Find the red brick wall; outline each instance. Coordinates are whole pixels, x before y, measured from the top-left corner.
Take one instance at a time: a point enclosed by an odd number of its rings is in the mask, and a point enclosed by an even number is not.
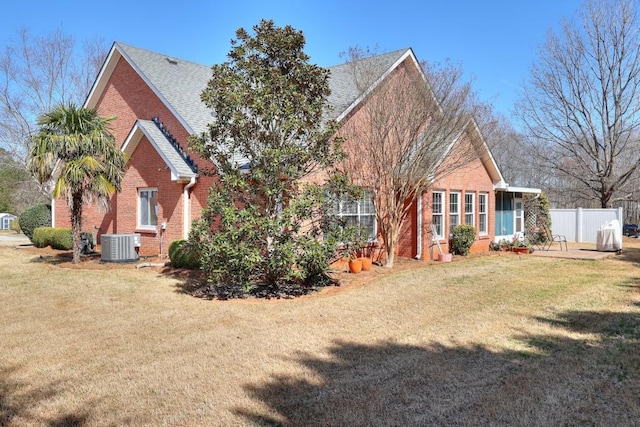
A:
[[[162,246],[162,253],[166,255],[169,242],[183,237],[183,196],[184,184],[171,181],[170,171],[151,144],[144,137],[128,161],[125,177],[122,184],[122,192],[112,197],[110,213],[98,212],[95,205],[85,205],[83,215],[84,229],[100,234],[140,232],[142,236],[141,255],[152,255],[159,254]],[[115,116],[111,130],[117,142],[121,146],[132,129],[137,119],[149,120],[157,116],[186,150],[188,132],[128,63],[124,58],[120,58],[96,106],[102,116]],[[161,235],[155,231],[137,229],[137,205],[138,189],[144,187],[158,187],[159,206],[158,222],[167,222],[167,228]],[[202,209],[206,204],[209,187],[215,178],[199,176],[197,184],[190,189],[190,219],[199,217]],[[56,220],[55,226],[67,228],[70,224],[65,200],[57,200],[55,204]],[[207,162],[188,150],[189,155],[201,166]]]
[[[106,116],[117,116],[113,123],[112,132],[121,145],[129,133],[137,119],[149,120],[155,116],[159,117],[160,119],[180,143],[185,142],[188,136],[187,132],[176,118],[128,63],[124,58],[120,58],[103,92],[98,101],[97,106],[99,113]]]
[[[436,182],[431,185],[431,189],[445,191],[445,230],[449,229],[448,205],[450,192],[460,192],[460,220],[464,223],[464,192],[473,192],[475,196],[474,216],[476,229],[478,222],[478,193],[488,193],[488,235],[479,236],[472,247],[472,252],[488,251],[490,242],[494,234],[495,197],[491,177],[477,156],[483,153],[484,146],[479,150],[470,142],[472,137],[475,142],[479,136],[466,134],[451,151],[437,174]],[[366,170],[373,170],[376,168],[365,166],[359,152],[367,148],[370,139],[358,137],[372,131],[368,123],[372,120],[366,111],[367,106],[363,103],[351,112],[343,123],[341,134],[346,137],[345,150],[348,156],[344,166],[349,170],[355,170],[360,164]],[[418,257],[418,220],[417,203],[413,202],[408,217],[400,233],[397,253],[400,257]],[[431,241],[431,192],[423,193],[422,214],[422,242],[421,259],[429,259],[433,256],[437,257],[438,250]],[[393,78],[402,79],[403,73],[416,69],[408,59],[387,80],[393,89]],[[449,252],[448,239],[440,242],[444,252]],[[371,176],[363,178],[363,182],[371,182]],[[382,100],[393,102],[395,98],[391,97]],[[455,170],[452,174],[442,173],[447,170]],[[380,110],[374,106],[374,115]],[[391,141],[392,136],[388,136],[387,141]],[[375,102],[375,94],[373,100],[364,102]],[[387,149],[393,149],[390,143]],[[379,183],[380,187],[386,184]]]
[[[143,138],[132,155],[126,171],[121,193],[118,197],[117,215],[119,232],[136,232],[142,235],[140,254],[147,255],[166,254],[168,243],[182,237],[183,212],[182,193],[184,185],[170,180],[170,171],[164,164],[162,159],[147,139]],[[138,228],[138,189],[153,187],[158,190],[158,227],[153,230]],[[160,230],[161,222],[166,222],[166,230]]]
[[[495,233],[495,194],[492,180],[480,159],[469,160],[463,166],[455,167],[454,171],[435,182],[427,193],[423,195],[423,259],[436,259],[439,253],[436,245],[432,240],[432,235],[430,230],[432,217],[431,205],[432,201],[432,191],[443,191],[445,195],[444,200],[444,229],[447,236],[450,225],[449,210],[449,196],[451,192],[459,192],[460,223],[464,223],[465,207],[465,193],[474,193],[474,225],[476,229],[476,239],[471,249],[472,253],[489,251],[489,245]],[[479,214],[478,210],[480,192],[488,194],[487,205],[487,235],[478,235]],[[448,238],[440,240],[440,245],[444,253],[450,252]],[[460,142],[472,149],[467,139]],[[446,163],[441,167],[448,167]],[[412,226],[415,230],[415,221]]]

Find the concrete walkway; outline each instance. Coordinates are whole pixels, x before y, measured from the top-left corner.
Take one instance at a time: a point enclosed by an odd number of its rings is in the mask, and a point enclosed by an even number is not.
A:
[[[613,251],[609,252],[603,252],[597,251],[595,243],[582,243],[584,244],[572,243],[568,243],[568,251],[563,248],[561,251],[559,244],[554,243],[549,250],[542,250],[536,249],[531,255],[533,256],[571,259],[590,260],[598,260],[613,257],[617,255],[617,252]],[[624,244],[623,246],[623,252],[624,250]]]
[[[11,234],[0,233],[0,246],[14,246],[27,245],[31,244],[30,240],[26,236],[22,234],[10,233]]]

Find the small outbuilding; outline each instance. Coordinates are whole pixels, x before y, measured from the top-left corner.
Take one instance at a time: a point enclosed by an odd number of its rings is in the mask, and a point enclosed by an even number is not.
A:
[[[0,230],[9,230],[11,227],[11,223],[17,218],[15,215],[8,213],[0,213]]]

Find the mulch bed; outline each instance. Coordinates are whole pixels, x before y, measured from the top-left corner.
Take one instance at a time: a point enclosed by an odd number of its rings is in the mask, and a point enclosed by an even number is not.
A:
[[[207,298],[208,294],[202,273],[198,271],[172,268],[168,258],[159,256],[143,257],[134,262],[118,263],[102,262],[100,252],[82,256],[81,264],[72,264],[72,251],[55,250],[50,248],[38,248],[26,246],[19,246],[20,250],[26,251],[34,255],[33,262],[42,262],[56,268],[83,269],[92,270],[137,269],[142,264],[154,265],[148,268],[157,272],[180,280],[182,291],[200,298]],[[331,296],[349,289],[362,286],[377,279],[404,271],[425,268],[438,261],[419,261],[407,258],[396,257],[394,266],[391,270],[375,263],[370,270],[355,274],[349,273],[347,263],[338,263],[333,265],[330,275],[336,281],[337,285],[320,288],[317,292],[312,292],[312,295],[323,296]],[[640,262],[640,240],[623,237],[623,254],[618,258],[627,261]],[[510,252],[491,252],[482,254],[474,254],[468,257],[484,256],[518,256]],[[303,297],[310,292],[300,292],[293,290],[290,296]],[[282,295],[267,292],[263,297],[279,299]],[[457,256],[453,256],[453,262],[463,261],[468,258]],[[251,295],[249,299],[261,299]]]

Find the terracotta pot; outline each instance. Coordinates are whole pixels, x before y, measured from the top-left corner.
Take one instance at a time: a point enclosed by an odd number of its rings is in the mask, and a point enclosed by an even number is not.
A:
[[[513,246],[512,251],[519,254],[528,254],[529,252],[529,248],[527,247],[514,247]]]
[[[372,263],[372,259],[368,257],[362,257],[358,259],[360,259],[362,263],[362,271],[368,271],[371,269]]]
[[[360,259],[352,259],[354,260],[349,260],[349,269],[351,273],[355,273],[356,274],[361,272],[362,268],[362,260]]]

